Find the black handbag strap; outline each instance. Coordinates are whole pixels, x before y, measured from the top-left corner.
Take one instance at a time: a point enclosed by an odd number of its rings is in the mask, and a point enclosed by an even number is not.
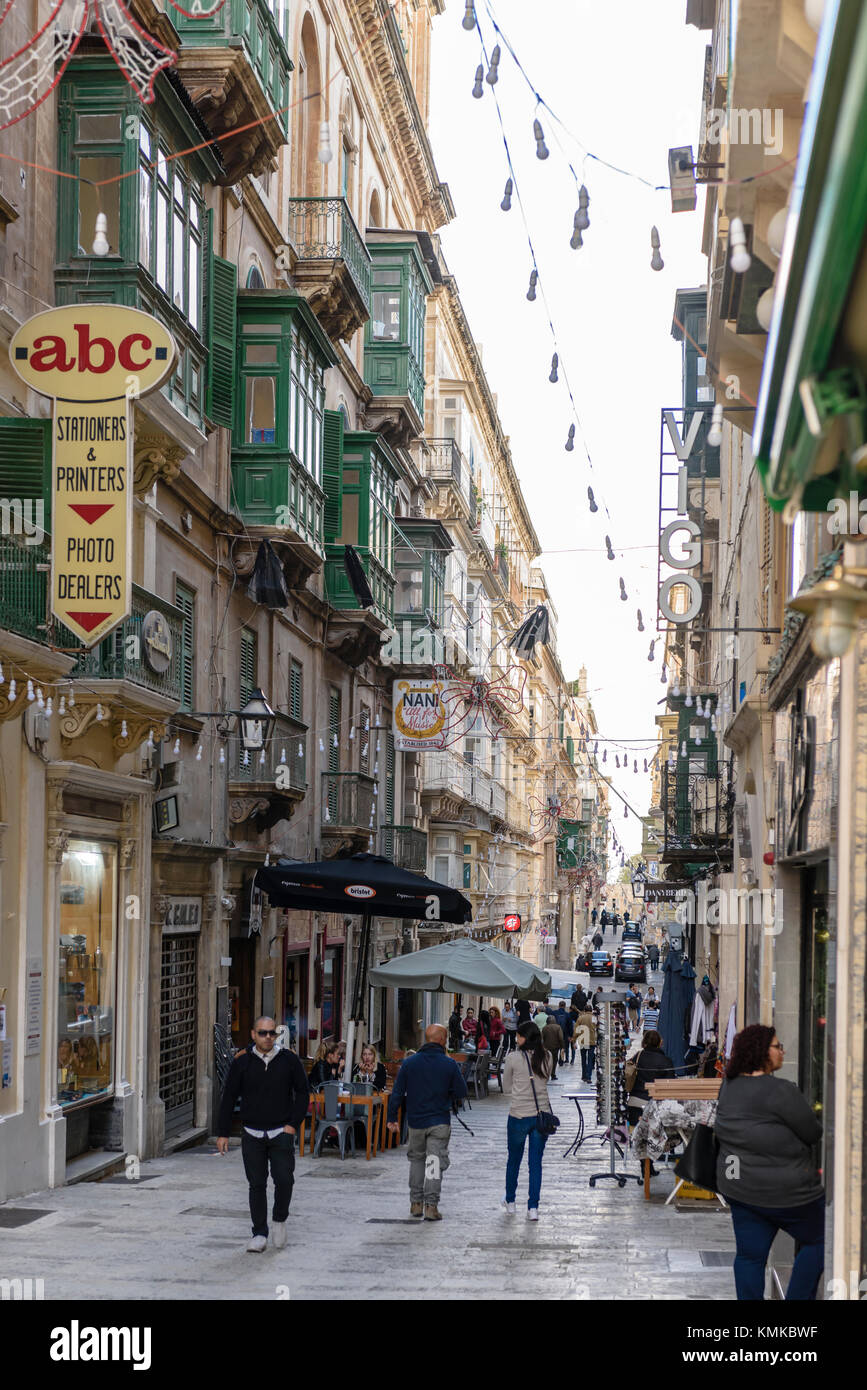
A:
[[[538,1101],[530,1060],[525,1051],[524,1053],[525,1059],[527,1063],[529,1076],[530,1080],[537,1112],[537,1116],[542,1114]]]

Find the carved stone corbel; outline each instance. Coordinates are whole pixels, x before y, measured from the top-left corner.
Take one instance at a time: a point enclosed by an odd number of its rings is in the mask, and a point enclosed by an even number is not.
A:
[[[26,704],[26,680],[16,685],[16,695],[14,700],[10,701],[8,697],[9,684],[7,680],[0,689],[0,721],[10,720],[21,714]]]
[[[178,476],[181,470],[181,464],[186,455],[186,451],[159,434],[147,434],[137,433],[134,445],[134,490],[137,495],[147,492],[158,477],[168,482]]]
[[[66,742],[70,742],[85,735],[96,720],[98,705],[104,710],[105,706],[95,700],[92,704],[80,698],[72,709],[67,708],[66,712],[59,719],[61,738]]]
[[[135,856],[137,845],[137,840],[133,838],[129,838],[121,841],[119,854],[120,864],[123,869],[128,869],[131,865]]]
[[[231,797],[229,804],[229,820],[231,824],[240,824],[257,815],[262,815],[268,810],[270,803],[268,797],[250,797]]]
[[[46,843],[49,862],[57,866],[61,864],[69,843],[69,833],[65,831],[54,830],[49,832],[46,838]]]
[[[155,742],[160,741],[166,737],[166,730],[164,725],[149,719],[124,719],[113,711],[111,723],[113,748],[120,754],[134,750],[144,742],[152,729]],[[126,724],[126,735],[121,734],[125,722]]]

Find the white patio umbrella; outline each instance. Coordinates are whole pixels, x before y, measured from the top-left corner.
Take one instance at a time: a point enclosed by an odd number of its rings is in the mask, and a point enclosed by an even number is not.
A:
[[[369,971],[370,983],[377,986],[416,989],[437,992],[470,993],[505,998],[545,999],[551,988],[550,972],[490,945],[464,938],[443,943],[398,957]]]

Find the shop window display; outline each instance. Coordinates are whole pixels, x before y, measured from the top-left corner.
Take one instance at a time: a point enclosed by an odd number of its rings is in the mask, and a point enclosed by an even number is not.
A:
[[[113,1041],[117,859],[115,847],[97,842],[71,840],[61,865],[57,1079],[59,1104],[69,1105],[104,1094],[111,1086],[113,1067]]]

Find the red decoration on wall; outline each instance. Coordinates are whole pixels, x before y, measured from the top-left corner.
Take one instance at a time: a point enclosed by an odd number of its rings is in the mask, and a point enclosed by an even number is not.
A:
[[[508,726],[499,711],[515,716],[523,709],[526,680],[526,671],[518,666],[509,667],[503,675],[493,682],[480,677],[471,679],[458,678],[448,666],[438,665],[434,667],[435,678],[443,683],[442,701],[447,711],[447,721],[439,747],[444,748],[450,747],[471,732],[479,719],[493,740]]]

